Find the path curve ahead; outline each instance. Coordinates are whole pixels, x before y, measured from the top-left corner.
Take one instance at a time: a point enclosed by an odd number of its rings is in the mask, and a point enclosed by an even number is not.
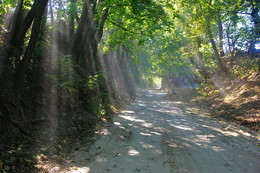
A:
[[[102,173],[203,173],[227,173],[231,172],[236,173],[260,173],[260,150],[257,146],[260,141],[246,134],[234,131],[226,123],[222,123],[203,116],[193,115],[175,106],[181,103],[163,100],[164,93],[159,93],[155,90],[148,90],[142,92],[135,102],[127,106],[114,119],[113,123],[108,125],[100,132],[100,136],[89,150],[87,146],[83,147],[73,154],[71,164],[73,165],[63,172]]]

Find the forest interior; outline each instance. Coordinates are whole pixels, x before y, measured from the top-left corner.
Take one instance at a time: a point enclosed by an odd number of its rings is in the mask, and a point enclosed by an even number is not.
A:
[[[213,172],[260,172],[260,55],[260,3],[256,0],[0,0],[0,172],[147,172]],[[224,158],[223,165],[218,167],[208,163],[203,154],[198,155],[197,151],[204,151],[212,159],[216,156]],[[231,152],[240,153],[236,162]],[[190,158],[196,159],[198,164],[192,164]],[[241,165],[235,168],[232,164]],[[207,139],[202,136],[207,133]],[[144,162],[143,167],[137,167]],[[222,163],[219,159],[216,164]],[[157,140],[162,142],[153,143]]]

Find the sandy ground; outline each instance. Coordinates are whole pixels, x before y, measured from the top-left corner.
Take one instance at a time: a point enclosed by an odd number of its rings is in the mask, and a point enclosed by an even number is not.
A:
[[[159,93],[155,90],[148,90],[142,92],[135,102],[127,106],[114,118],[113,123],[107,125],[100,133],[95,143],[89,149],[89,145],[83,146],[71,156],[70,166],[61,172],[80,173],[134,173],[138,172],[151,173],[203,173],[227,173],[231,172],[238,173],[256,173],[260,172],[260,156],[259,139],[256,138],[241,130],[234,130],[229,124],[212,119],[204,116],[194,115],[177,108],[178,102],[167,101],[162,99],[165,93]]]

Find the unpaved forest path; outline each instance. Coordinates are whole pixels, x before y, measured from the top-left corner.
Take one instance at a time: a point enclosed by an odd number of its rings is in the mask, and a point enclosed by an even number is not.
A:
[[[114,119],[113,123],[108,125],[100,132],[100,136],[90,149],[86,146],[81,148],[73,154],[71,164],[73,165],[63,172],[102,173],[133,173],[137,172],[158,173],[204,173],[221,173],[226,173],[230,172],[239,173],[260,173],[260,155],[259,140],[249,135],[232,130],[228,124],[221,122],[202,116],[192,115],[177,107],[178,102],[174,102],[163,100],[164,93],[159,93],[155,90],[148,90],[142,92],[135,102],[125,107]]]

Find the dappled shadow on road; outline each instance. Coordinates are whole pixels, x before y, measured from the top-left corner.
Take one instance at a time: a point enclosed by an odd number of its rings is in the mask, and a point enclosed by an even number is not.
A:
[[[190,114],[175,106],[176,103],[160,99],[164,96],[164,93],[158,93],[151,90],[145,92],[132,104],[126,107],[114,120],[113,124],[111,124],[101,132],[101,136],[90,150],[85,150],[84,147],[74,154],[74,161],[70,170],[72,172],[117,172],[238,172],[259,171],[260,169],[257,163],[259,162],[259,149],[256,153],[257,148],[253,146],[249,143],[239,138],[242,134],[223,129],[223,125],[215,122],[205,117]]]

